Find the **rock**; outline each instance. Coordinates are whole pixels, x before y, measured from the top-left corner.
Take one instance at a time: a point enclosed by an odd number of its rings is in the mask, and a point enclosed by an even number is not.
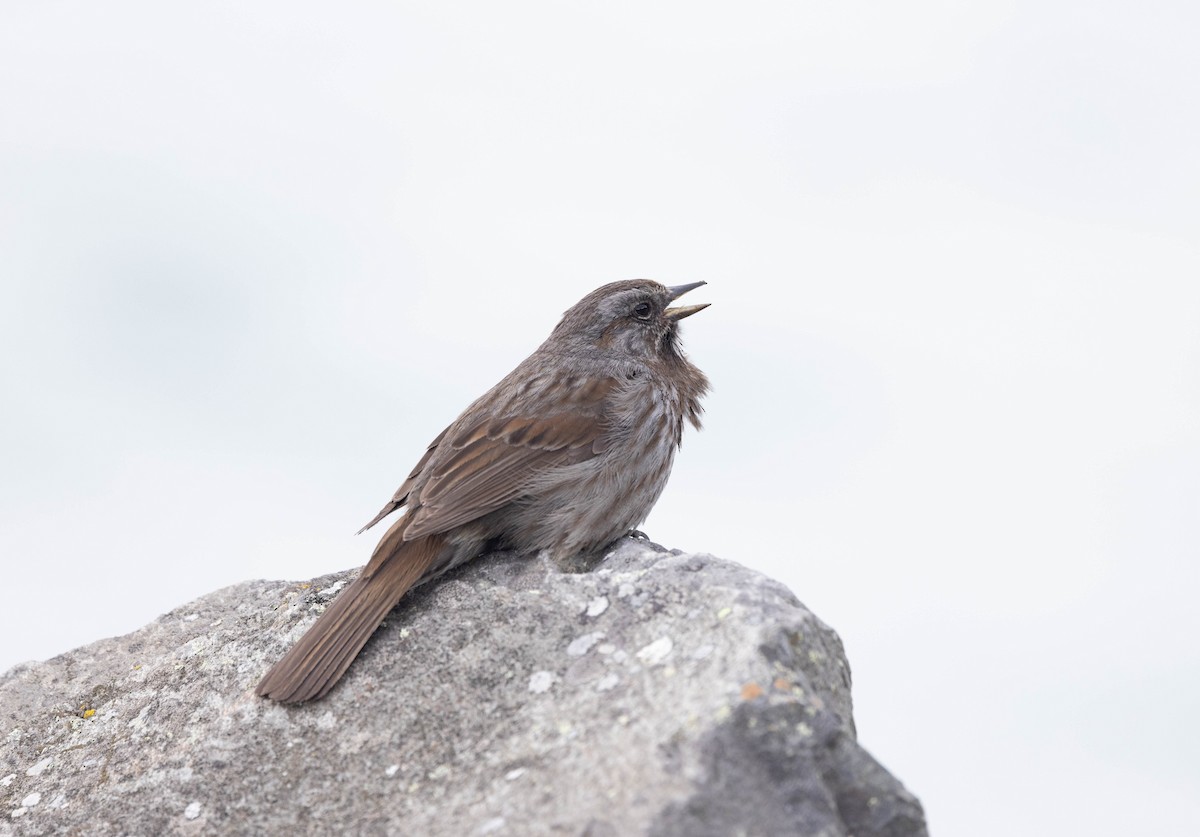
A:
[[[309,625],[352,571],[306,583],[248,582],[211,593],[126,636],[97,642],[42,663],[21,664],[0,678],[0,834],[252,834],[317,833],[471,835],[923,835],[921,804],[857,744],[852,720],[849,671],[839,639],[783,586],[738,565],[705,555],[668,552],[644,541],[625,540],[591,573],[565,574],[544,560],[497,552],[411,594],[378,632],[340,685],[323,701],[293,708],[254,696],[257,679]]]

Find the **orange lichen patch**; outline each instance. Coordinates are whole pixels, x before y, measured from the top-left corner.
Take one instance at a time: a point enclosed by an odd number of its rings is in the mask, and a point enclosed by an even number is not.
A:
[[[82,717],[86,719],[91,717],[95,715],[96,711],[94,708],[89,708],[83,712]]]
[[[741,699],[746,700],[752,700],[762,696],[765,692],[756,682],[749,682],[744,685],[741,690]]]
[[[791,689],[792,685],[789,681],[783,678],[778,678],[774,681],[773,686],[776,690],[783,691],[787,691]]]

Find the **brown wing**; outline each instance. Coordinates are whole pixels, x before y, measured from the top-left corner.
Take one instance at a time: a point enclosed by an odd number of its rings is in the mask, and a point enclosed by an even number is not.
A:
[[[533,404],[507,414],[460,426],[450,439],[444,439],[427,465],[428,477],[420,486],[404,538],[410,540],[447,530],[483,516],[518,498],[535,475],[546,469],[580,462],[593,457],[603,449],[605,435],[610,429],[606,419],[606,400],[617,384],[615,379],[605,378],[574,383],[563,388],[570,393],[553,415],[531,415]]]
[[[398,488],[393,497],[370,522],[360,529],[356,534],[360,534],[373,526],[385,517],[404,505],[413,486],[421,473],[450,428],[445,428],[430,444],[425,453],[402,485]]]

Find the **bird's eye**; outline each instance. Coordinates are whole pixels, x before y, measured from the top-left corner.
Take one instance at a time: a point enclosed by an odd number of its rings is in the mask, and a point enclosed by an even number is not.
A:
[[[652,312],[652,305],[648,302],[642,302],[634,306],[633,313],[636,318],[643,320],[649,319]]]

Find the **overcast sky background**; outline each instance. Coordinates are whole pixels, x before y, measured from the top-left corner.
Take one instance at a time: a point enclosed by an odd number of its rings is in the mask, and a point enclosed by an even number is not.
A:
[[[687,436],[668,491],[643,529],[667,546],[715,553],[779,578],[843,636],[853,669],[861,741],[923,801],[934,834],[1200,834],[1200,262],[1200,5],[1182,2],[423,3],[7,2],[0,9],[0,552],[4,569],[0,669],[139,627],[167,609],[250,577],[302,579],[363,563],[375,539],[351,536],[383,504],[436,433],[547,336],[562,311],[599,284],[629,278],[711,283],[688,300],[713,306],[685,324],[686,349],[713,380],[705,432]]]

